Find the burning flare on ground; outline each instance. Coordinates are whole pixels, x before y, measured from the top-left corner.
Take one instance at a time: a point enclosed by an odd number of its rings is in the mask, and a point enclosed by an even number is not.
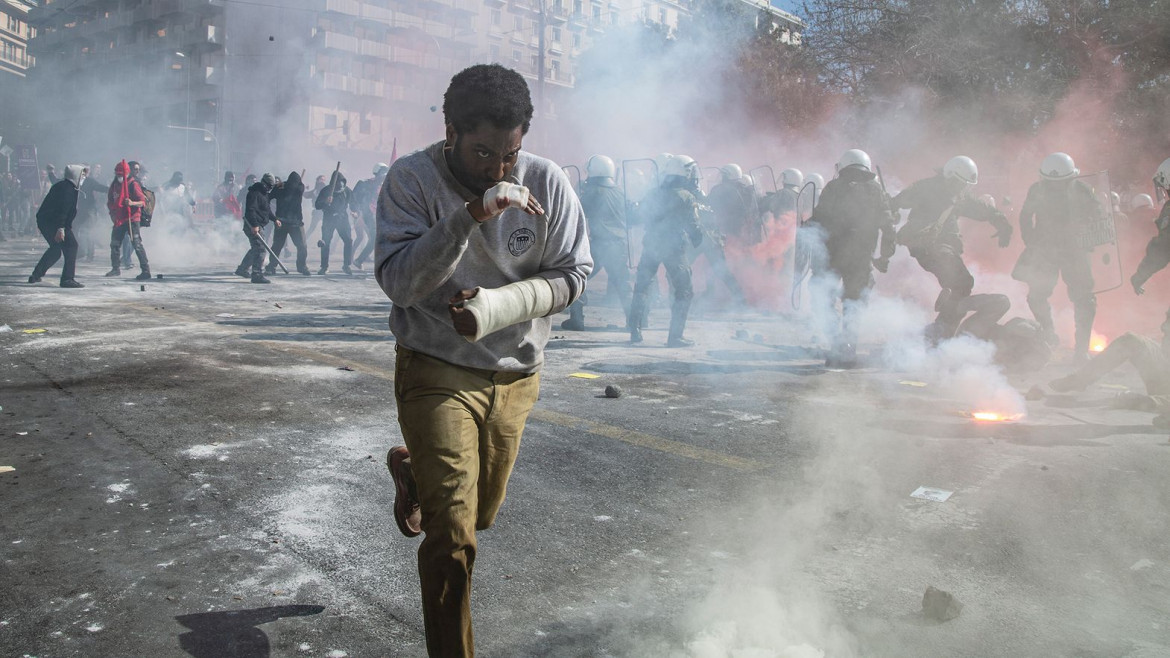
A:
[[[1090,352],[1095,353],[1103,352],[1110,342],[1106,337],[1096,332],[1092,332],[1090,343]]]
[[[974,411],[969,414],[973,420],[984,422],[1009,422],[1019,420],[1023,418],[1024,414],[1020,413],[1014,414],[1006,414],[994,411]]]

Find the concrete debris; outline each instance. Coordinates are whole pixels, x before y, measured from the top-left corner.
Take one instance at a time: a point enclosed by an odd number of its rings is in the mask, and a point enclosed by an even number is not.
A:
[[[749,334],[746,330],[742,329],[738,329],[735,333],[735,338],[741,340],[746,340],[749,338]]]
[[[610,398],[620,398],[623,393],[622,389],[616,385],[607,385],[604,391],[605,397]]]
[[[1047,394],[1040,385],[1033,385],[1025,394],[1025,399],[1029,401],[1036,401],[1045,399]]]
[[[162,279],[164,275],[160,273],[155,275],[156,279]]]
[[[341,366],[336,369],[343,371],[353,372],[355,370],[351,367],[347,366]]]
[[[14,330],[7,324],[3,324],[5,325],[0,325],[0,333],[6,333],[11,332]]]
[[[924,594],[922,605],[923,613],[927,618],[944,622],[958,617],[962,612],[963,604],[951,593],[928,586]]]
[[[15,468],[12,466],[0,466],[0,473],[4,473],[11,472],[15,471]]]
[[[232,318],[236,316],[232,313],[220,313],[215,316],[221,318]]]
[[[764,342],[764,338],[762,334],[755,334],[752,338],[754,342],[758,343],[762,343]]]
[[[140,286],[140,291],[145,291],[145,285],[143,284],[141,285]]]
[[[954,492],[935,488],[921,486],[909,495],[915,498],[937,502],[946,502]]]

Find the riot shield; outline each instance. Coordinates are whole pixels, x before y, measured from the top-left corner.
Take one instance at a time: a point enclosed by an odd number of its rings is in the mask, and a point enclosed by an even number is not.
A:
[[[569,177],[575,191],[580,192],[580,187],[582,179],[581,169],[575,165],[567,165],[562,167],[562,169]]]
[[[772,194],[777,192],[779,188],[776,181],[772,167],[769,165],[762,165],[752,169],[748,172],[758,193],[762,196]]]
[[[808,217],[811,216],[812,211],[816,206],[819,199],[820,191],[817,186],[813,181],[808,181],[802,186],[797,198],[797,218],[799,224],[803,224]]]
[[[1079,176],[1078,180],[1085,184],[1091,189],[1096,203],[1090,208],[1081,209],[1083,214],[1079,223],[1081,230],[1074,236],[1079,245],[1090,251],[1095,294],[1120,288],[1125,282],[1122,266],[1116,225],[1113,214],[1109,176],[1107,171],[1095,173]]]
[[[641,223],[638,206],[647,193],[659,185],[659,174],[656,162],[648,157],[643,159],[622,160],[620,175],[621,185],[626,201],[626,211],[627,263],[632,270],[635,266],[632,256],[634,252],[634,242],[631,230],[631,224]]]
[[[700,191],[704,194],[709,194],[711,189],[722,181],[722,173],[718,167],[704,167],[700,169]]]

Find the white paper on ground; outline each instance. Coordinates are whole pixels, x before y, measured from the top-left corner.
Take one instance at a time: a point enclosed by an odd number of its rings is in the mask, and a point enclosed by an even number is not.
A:
[[[945,502],[954,492],[935,488],[921,486],[911,493],[911,497],[938,502]]]

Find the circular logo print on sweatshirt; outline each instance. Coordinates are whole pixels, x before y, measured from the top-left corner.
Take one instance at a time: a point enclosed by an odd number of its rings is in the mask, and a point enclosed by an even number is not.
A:
[[[509,240],[509,250],[513,256],[519,257],[525,253],[535,244],[536,238],[535,233],[531,230],[527,228],[522,228],[513,232]]]

